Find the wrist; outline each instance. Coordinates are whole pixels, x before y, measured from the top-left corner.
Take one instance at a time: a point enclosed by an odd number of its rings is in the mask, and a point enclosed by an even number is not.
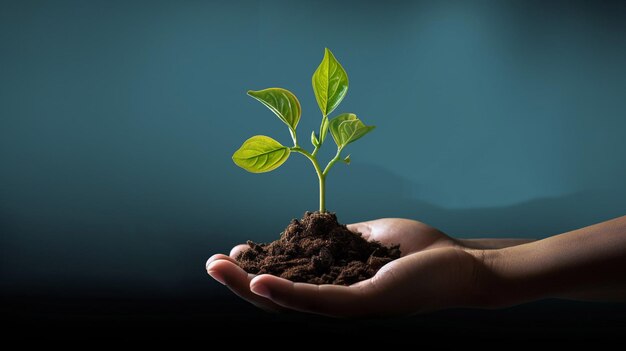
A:
[[[476,277],[477,297],[478,307],[491,308],[506,307],[551,296],[551,289],[552,283],[541,272],[542,262],[537,255],[536,249],[531,244],[499,249],[475,250],[470,250],[478,263]]]
[[[517,304],[524,300],[524,290],[516,286],[515,280],[511,276],[507,274],[507,270],[510,266],[510,249],[504,248],[502,249],[469,249],[465,251],[474,257],[476,265],[473,280],[473,302],[472,307],[487,308],[494,308],[505,307]]]

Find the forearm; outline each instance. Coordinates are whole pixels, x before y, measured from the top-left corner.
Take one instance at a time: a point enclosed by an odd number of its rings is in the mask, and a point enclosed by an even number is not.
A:
[[[573,298],[591,300],[626,300],[626,215],[616,219],[530,243],[497,250],[482,250],[481,255],[487,267],[485,281],[495,299],[501,299],[498,304],[505,305],[544,298]]]

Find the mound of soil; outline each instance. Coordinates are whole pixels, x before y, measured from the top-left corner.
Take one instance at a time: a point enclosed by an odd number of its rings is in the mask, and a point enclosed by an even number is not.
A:
[[[249,248],[245,250],[238,256],[237,260],[243,269],[250,273],[259,274],[270,274],[278,276],[297,282],[306,282],[316,284],[330,284],[349,285],[371,277],[385,264],[400,257],[400,251],[398,246],[386,247],[377,242],[365,240],[359,233],[355,233],[347,229],[345,225],[339,224],[334,213],[306,212],[301,220],[293,219],[281,235],[280,239],[268,244],[259,244],[248,241]]]

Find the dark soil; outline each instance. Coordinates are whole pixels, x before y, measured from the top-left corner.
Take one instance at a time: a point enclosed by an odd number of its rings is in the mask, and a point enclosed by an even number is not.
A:
[[[237,259],[243,269],[250,273],[259,274],[271,274],[297,282],[306,282],[316,284],[330,284],[349,285],[371,277],[385,264],[400,257],[400,251],[398,246],[386,247],[377,242],[365,240],[359,233],[355,233],[347,229],[345,225],[339,224],[334,213],[306,212],[301,220],[293,219],[281,235],[280,239],[268,244],[257,244],[248,240],[249,248],[241,253]]]

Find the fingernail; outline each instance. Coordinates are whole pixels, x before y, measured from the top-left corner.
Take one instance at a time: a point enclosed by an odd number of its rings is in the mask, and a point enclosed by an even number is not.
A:
[[[208,270],[208,274],[214,279],[219,282],[223,285],[226,285],[224,278],[216,271],[214,270]]]
[[[206,261],[205,266],[207,270],[209,269],[209,265],[213,262],[215,261],[215,256],[212,256]]]
[[[251,285],[250,289],[252,292],[258,295],[269,299],[271,296],[270,292],[268,288],[262,284],[256,284],[252,286]]]

